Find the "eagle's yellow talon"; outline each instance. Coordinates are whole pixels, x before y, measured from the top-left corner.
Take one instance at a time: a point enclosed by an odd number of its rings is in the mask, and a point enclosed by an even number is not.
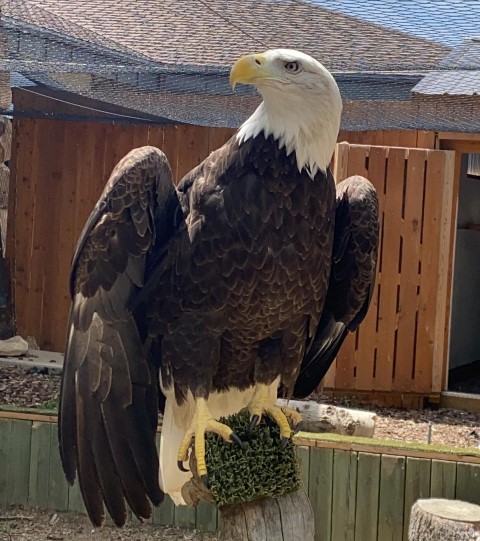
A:
[[[291,408],[275,406],[276,396],[271,396],[269,385],[257,384],[252,398],[248,406],[248,409],[251,415],[250,432],[256,426],[261,419],[262,415],[266,414],[279,425],[280,435],[282,442],[291,438],[293,434],[292,427],[296,427],[302,420],[301,414]]]
[[[195,445],[195,455],[197,472],[200,477],[207,477],[207,471],[205,453],[205,433],[210,432],[216,433],[228,442],[236,442],[235,435],[230,427],[214,419],[208,408],[206,400],[202,398],[196,400],[196,407],[193,419],[190,427],[185,434],[178,451],[178,462],[181,463],[188,460],[188,451],[194,439]]]
[[[300,425],[303,419],[301,414],[297,411],[291,408],[284,406],[285,407],[281,407],[282,412],[284,413],[288,420],[291,427],[296,428]]]

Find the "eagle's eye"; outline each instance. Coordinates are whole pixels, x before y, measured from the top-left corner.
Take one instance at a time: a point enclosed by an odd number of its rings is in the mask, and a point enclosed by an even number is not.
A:
[[[299,62],[295,61],[288,61],[290,62],[286,62],[284,68],[290,73],[298,73],[300,70],[301,72],[301,65]]]

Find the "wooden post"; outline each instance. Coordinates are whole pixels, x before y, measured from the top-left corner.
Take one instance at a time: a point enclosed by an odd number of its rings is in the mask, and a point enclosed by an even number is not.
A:
[[[420,499],[412,506],[408,536],[408,541],[477,541],[480,537],[480,506],[457,500],[435,499]]]
[[[305,541],[314,541],[314,518],[313,511],[306,493],[303,487],[297,491],[274,498],[268,498],[224,506],[219,509],[220,516],[219,527],[219,541],[263,541],[267,540],[284,541],[300,540]]]
[[[314,533],[315,527],[313,510],[304,487],[300,485],[298,489],[280,496],[264,498],[218,506],[219,516],[218,541],[224,541],[314,541]],[[191,452],[189,463],[193,477],[182,487],[182,495],[187,505],[191,507],[197,506],[199,502],[215,503],[212,494],[199,477],[196,465],[195,453]]]

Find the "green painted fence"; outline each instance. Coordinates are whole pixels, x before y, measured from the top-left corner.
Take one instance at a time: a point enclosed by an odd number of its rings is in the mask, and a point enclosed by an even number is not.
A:
[[[446,460],[430,458],[427,452],[424,457],[403,456],[392,454],[392,448],[384,452],[365,452],[360,444],[349,450],[332,447],[332,441],[326,446],[313,438],[308,446],[299,446],[298,451],[303,481],[313,506],[316,524],[316,541],[401,541],[407,539],[407,533],[410,508],[416,499],[428,497],[454,498],[480,504],[480,466],[478,458],[471,463],[455,460],[453,456]],[[0,506],[16,504],[62,511],[85,512],[78,486],[69,487],[64,478],[57,450],[57,427],[55,423],[35,420],[0,418]],[[196,509],[176,508],[167,497],[165,502],[155,510],[152,520],[153,524],[170,525],[215,532],[217,524],[217,514],[214,505],[201,504]],[[309,440],[302,438],[302,444]]]

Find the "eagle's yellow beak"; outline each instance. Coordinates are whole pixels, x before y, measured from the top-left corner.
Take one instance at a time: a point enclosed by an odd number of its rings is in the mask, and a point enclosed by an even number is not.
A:
[[[262,79],[271,78],[272,74],[267,67],[267,59],[265,54],[254,54],[245,56],[236,61],[233,66],[230,73],[230,84],[233,90],[237,83],[250,84],[254,84]]]

